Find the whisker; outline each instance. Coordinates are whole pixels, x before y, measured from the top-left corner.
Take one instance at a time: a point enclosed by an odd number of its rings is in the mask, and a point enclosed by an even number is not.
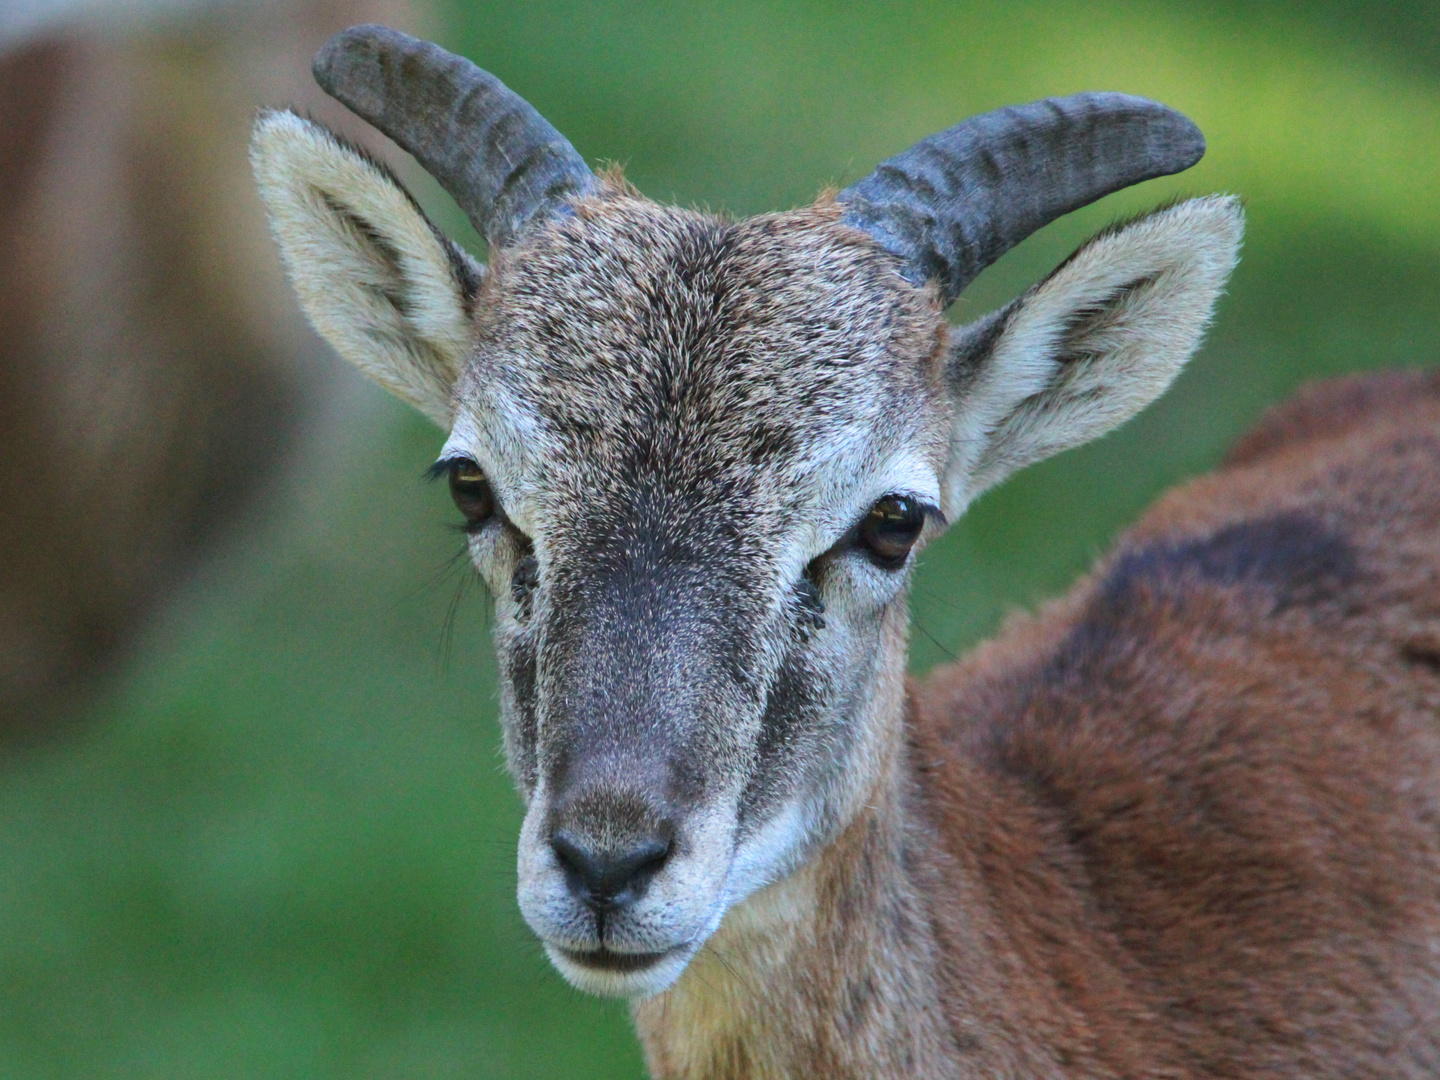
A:
[[[945,645],[921,623],[917,620],[912,619],[913,624],[923,634],[943,653],[952,660],[958,660],[957,653]]]
[[[461,604],[478,579],[478,574],[472,567],[467,574],[463,571],[448,605],[441,632],[437,662],[439,668],[442,672],[448,670],[452,653],[456,621]]]
[[[709,947],[716,960],[747,993],[758,998],[761,996],[757,988],[746,975],[742,975],[739,969],[725,953],[726,952],[711,943]]]
[[[450,556],[431,574],[413,588],[402,594],[401,600],[411,600],[439,586],[455,572],[469,562],[468,544],[462,546]]]
[[[922,588],[914,588],[914,593],[928,600],[932,600],[958,613],[968,615],[973,614],[973,609],[961,605],[932,589]]]

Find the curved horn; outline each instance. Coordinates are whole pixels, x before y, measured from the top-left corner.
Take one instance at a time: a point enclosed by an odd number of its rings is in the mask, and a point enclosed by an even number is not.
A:
[[[1147,99],[1116,93],[1084,93],[1005,108],[975,117],[929,137],[882,163],[872,174],[841,192],[837,198],[847,206],[843,221],[872,235],[885,249],[905,260],[904,276],[918,287],[935,278],[948,304],[986,267],[1030,234],[1059,217],[1124,187],[1189,168],[1202,157],[1206,145],[1199,129],[1183,115]]]
[[[467,60],[430,43],[378,25],[360,25],[334,35],[315,56],[312,71],[320,87],[407,150],[450,193],[491,247],[505,247],[532,220],[556,213],[567,200],[592,190],[595,178],[572,145],[527,103],[494,77]]]

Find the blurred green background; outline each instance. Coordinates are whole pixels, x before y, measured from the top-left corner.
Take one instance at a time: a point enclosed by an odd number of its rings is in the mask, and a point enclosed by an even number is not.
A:
[[[572,993],[549,968],[515,911],[513,845],[521,810],[500,764],[485,595],[462,568],[446,492],[419,480],[443,435],[375,392],[304,469],[281,513],[216,559],[149,633],[144,648],[66,736],[0,758],[0,1078],[323,1078],[638,1077],[643,1071],[624,1007]],[[1158,98],[1189,113],[1207,133],[1210,153],[1193,172],[1123,193],[1046,229],[986,273],[955,309],[966,320],[1011,297],[1107,221],[1179,194],[1236,191],[1248,200],[1247,248],[1207,344],[1171,393],[1118,435],[1030,470],[984,500],[924,556],[915,587],[913,668],[923,672],[992,632],[1006,612],[1062,590],[1160,490],[1210,467],[1252,418],[1302,381],[1342,371],[1433,363],[1440,330],[1440,7],[1433,3],[1285,2],[805,3],[453,3],[438,14],[442,42],[502,76],[592,159],[618,160],[647,195],[744,214],[808,201],[824,183],[847,183],[916,139],[988,107],[1085,89],[1117,89]],[[455,212],[428,193],[437,214],[454,224]]]

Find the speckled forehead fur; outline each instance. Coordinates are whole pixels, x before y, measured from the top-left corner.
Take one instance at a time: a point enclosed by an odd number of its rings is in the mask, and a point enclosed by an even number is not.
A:
[[[945,326],[934,292],[915,289],[899,276],[894,259],[863,234],[838,224],[839,208],[828,199],[800,210],[739,220],[654,204],[612,179],[601,194],[494,260],[477,304],[478,349],[457,390],[457,412],[478,411],[536,495],[550,520],[607,499],[633,499],[637,485],[737,509],[795,511],[807,500],[806,474],[847,459],[876,461],[904,446],[938,467],[943,458],[950,407],[941,382]]]

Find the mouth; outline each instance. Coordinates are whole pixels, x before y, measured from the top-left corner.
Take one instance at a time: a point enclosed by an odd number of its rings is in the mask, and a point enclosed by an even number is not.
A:
[[[660,952],[642,953],[618,953],[602,948],[592,951],[580,951],[565,949],[557,949],[565,958],[575,965],[597,971],[623,975],[644,972],[678,951],[673,949]]]
[[[616,952],[603,947],[595,950],[575,950],[547,944],[545,949],[561,975],[577,989],[602,996],[636,1000],[651,996],[668,988],[681,975],[695,950],[691,945],[682,945],[661,951],[641,953]]]

